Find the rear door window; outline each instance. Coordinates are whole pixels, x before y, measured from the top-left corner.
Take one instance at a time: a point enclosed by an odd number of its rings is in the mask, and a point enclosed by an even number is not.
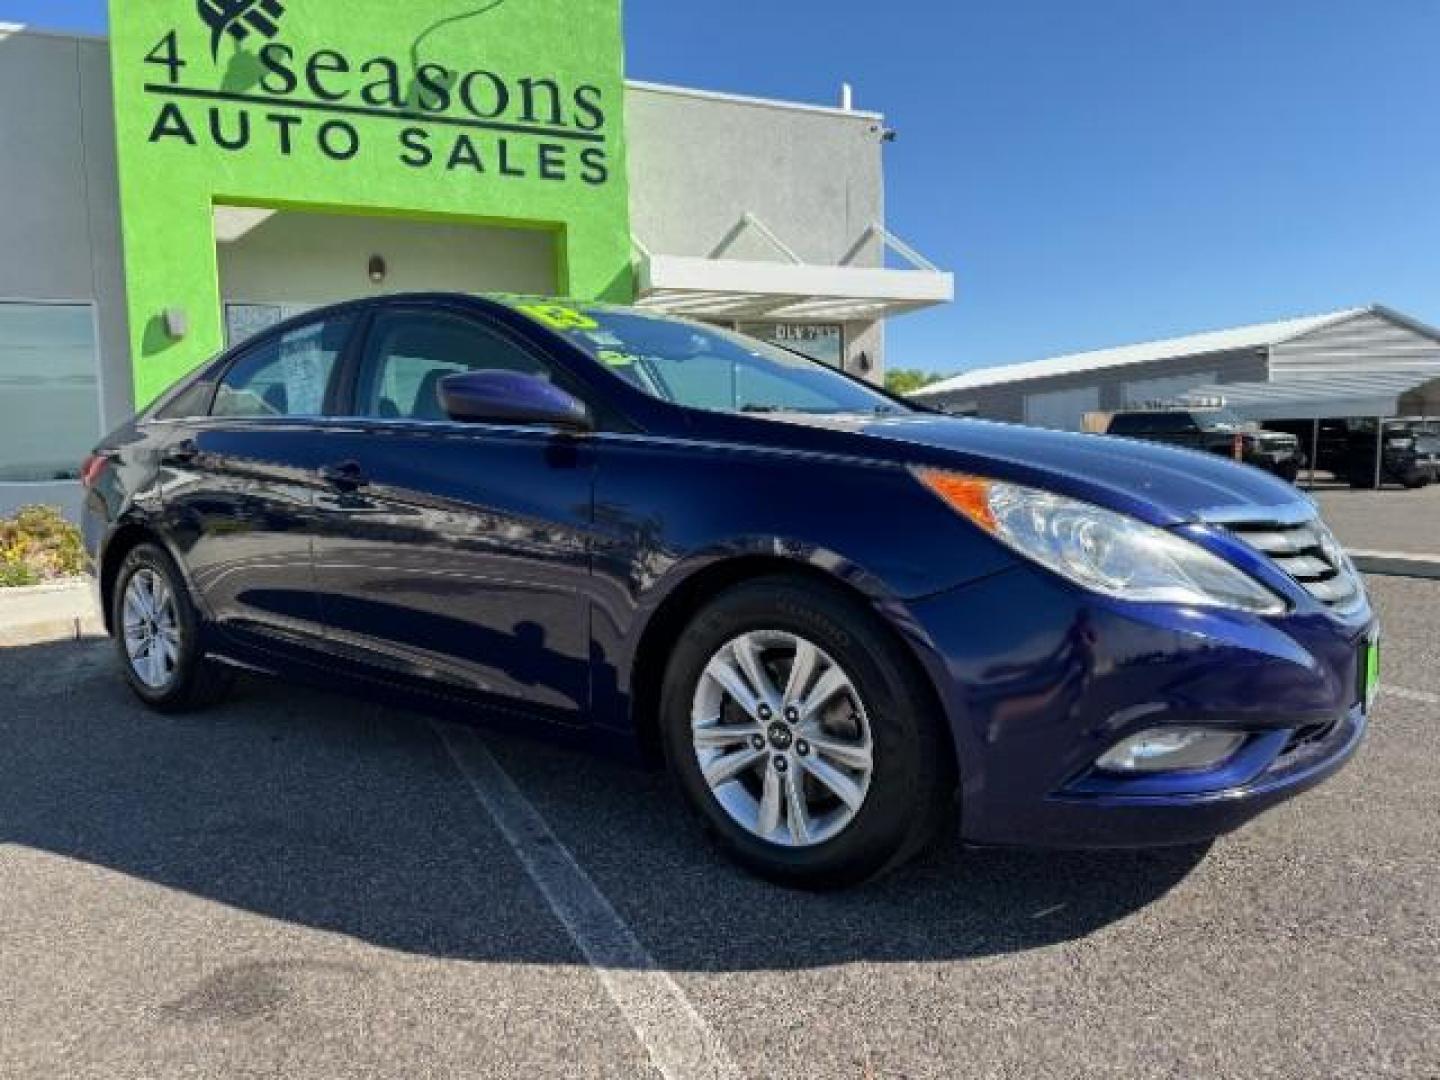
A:
[[[230,367],[217,389],[210,415],[222,417],[268,418],[275,417],[322,417],[341,356],[354,324],[354,316],[348,313],[309,322],[265,339],[248,350]]]

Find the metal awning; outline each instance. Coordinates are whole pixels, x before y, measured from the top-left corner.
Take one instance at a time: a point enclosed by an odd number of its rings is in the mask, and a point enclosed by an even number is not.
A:
[[[839,266],[806,264],[754,215],[746,213],[709,257],[653,254],[637,237],[639,307],[668,313],[729,321],[868,321],[950,302],[954,297],[953,275],[942,271],[877,224],[868,227]],[[754,261],[723,257],[730,246],[745,229],[757,232],[784,261]],[[912,269],[860,266],[848,262],[875,239],[911,264]]]
[[[1246,419],[1261,420],[1440,415],[1440,367],[1345,372],[1322,376],[1300,376],[1276,381],[1206,385],[1194,388],[1186,396],[1223,398],[1225,406]]]

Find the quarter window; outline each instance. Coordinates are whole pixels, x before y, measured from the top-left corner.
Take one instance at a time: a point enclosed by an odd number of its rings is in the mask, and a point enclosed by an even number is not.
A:
[[[81,461],[100,435],[98,352],[92,306],[85,304],[48,304],[0,303],[0,482],[77,479]]]
[[[302,325],[261,342],[242,356],[226,374],[217,391],[211,415],[226,417],[314,417],[324,414],[326,396],[353,323],[353,316],[344,315]]]
[[[447,420],[439,395],[439,382],[449,375],[481,370],[505,370],[550,379],[550,369],[532,353],[500,333],[470,319],[450,314],[418,311],[383,314],[377,318],[359,377],[356,405],[359,415],[384,419]]]

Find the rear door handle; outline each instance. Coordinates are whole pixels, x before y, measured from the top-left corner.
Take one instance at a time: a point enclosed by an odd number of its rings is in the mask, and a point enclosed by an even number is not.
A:
[[[368,481],[361,466],[356,461],[346,461],[322,466],[319,470],[320,477],[324,482],[341,491],[355,491],[367,485]]]
[[[187,438],[167,448],[162,457],[162,464],[169,465],[187,465],[193,463],[200,453],[195,440]]]

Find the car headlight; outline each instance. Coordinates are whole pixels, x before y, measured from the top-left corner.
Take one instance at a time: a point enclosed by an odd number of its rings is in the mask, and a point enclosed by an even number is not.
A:
[[[1161,602],[1236,609],[1259,614],[1276,615],[1286,610],[1285,602],[1238,568],[1190,541],[1132,517],[1038,489],[940,470],[918,467],[913,474],[948,505],[1011,548],[1077,584],[1105,595],[1136,602]]]

